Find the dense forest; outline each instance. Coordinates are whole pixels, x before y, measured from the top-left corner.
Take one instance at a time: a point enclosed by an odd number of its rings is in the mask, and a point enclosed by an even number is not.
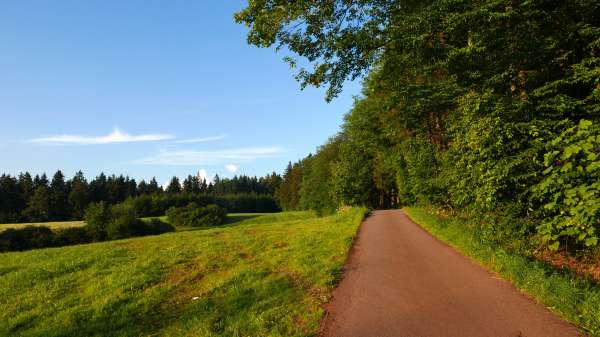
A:
[[[235,14],[236,21],[249,27],[248,42],[259,47],[274,47],[292,53],[284,58],[296,72],[302,86],[327,86],[326,100],[334,99],[347,80],[363,79],[363,90],[346,116],[341,131],[311,155],[287,167],[278,195],[282,209],[314,208],[324,213],[345,204],[384,208],[419,203],[464,216],[486,236],[530,239],[552,249],[567,248],[578,251],[589,251],[599,243],[600,217],[600,1],[431,0],[427,1],[363,0],[308,1],[251,0],[246,8]]]
[[[259,178],[242,175],[231,178],[221,178],[217,175],[210,183],[197,175],[188,175],[181,183],[178,177],[173,177],[164,189],[153,177],[149,182],[142,180],[137,183],[134,179],[121,175],[106,176],[104,172],[88,182],[81,170],[68,180],[59,169],[50,181],[45,174],[33,176],[27,172],[19,174],[17,177],[5,174],[0,177],[0,223],[81,220],[87,207],[93,203],[104,202],[111,206],[126,201],[137,206],[140,216],[162,215],[168,207],[188,202],[217,203],[234,211],[274,211],[279,210],[274,198],[275,191],[283,179],[275,173]]]

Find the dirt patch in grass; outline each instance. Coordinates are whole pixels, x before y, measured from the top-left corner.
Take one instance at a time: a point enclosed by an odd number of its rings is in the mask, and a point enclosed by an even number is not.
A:
[[[582,260],[575,257],[571,256],[564,252],[556,252],[545,249],[543,250],[534,251],[534,257],[541,261],[549,264],[558,269],[565,269],[575,273],[580,276],[591,279],[600,284],[600,261]]]

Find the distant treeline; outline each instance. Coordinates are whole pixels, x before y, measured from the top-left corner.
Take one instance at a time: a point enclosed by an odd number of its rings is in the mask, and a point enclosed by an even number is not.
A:
[[[166,211],[172,207],[183,207],[191,203],[195,204],[202,207],[214,204],[219,206],[233,213],[263,213],[276,212],[280,210],[277,200],[270,194],[243,193],[235,194],[208,194],[178,193],[174,194],[162,193],[163,194],[144,195],[126,200],[123,205],[130,207],[141,217],[147,217],[160,216],[164,215]]]
[[[59,169],[50,181],[45,174],[33,176],[27,172],[14,176],[3,174],[0,178],[0,223],[81,220],[89,204],[103,201],[111,205],[117,204],[132,198],[131,203],[138,205],[152,205],[139,214],[143,215],[162,215],[166,209],[172,206],[181,206],[190,202],[205,204],[214,203],[225,207],[232,212],[262,212],[277,211],[279,208],[274,196],[282,180],[280,176],[274,173],[263,177],[238,176],[223,179],[217,176],[210,183],[198,176],[190,175],[181,182],[177,177],[173,177],[168,185],[163,189],[153,177],[148,183],[144,179],[138,182],[126,176],[106,175],[102,173],[89,182],[81,171],[76,173],[72,179],[67,179]],[[139,197],[138,201],[132,200]]]

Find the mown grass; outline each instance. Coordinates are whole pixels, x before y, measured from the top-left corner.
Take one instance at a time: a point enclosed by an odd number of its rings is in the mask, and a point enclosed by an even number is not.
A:
[[[26,223],[2,224],[0,224],[0,232],[7,229],[12,228],[17,229],[22,228],[28,226],[45,226],[50,228],[54,230],[67,228],[72,227],[80,227],[85,225],[85,221],[65,221],[63,222],[48,222]]]
[[[319,218],[308,212],[280,213],[246,218],[222,228],[178,232],[155,236],[75,246],[0,254],[0,336],[278,336],[311,336],[317,332],[323,312],[321,305],[327,300],[340,272],[365,210],[355,208],[342,211],[335,215]]]
[[[558,270],[544,263],[497,246],[492,246],[481,241],[463,220],[453,219],[440,219],[424,208],[411,207],[404,209],[411,219],[423,227],[433,235],[451,245],[511,282],[517,287],[559,315],[576,325],[592,336],[600,336],[600,285],[577,276],[566,270]]]

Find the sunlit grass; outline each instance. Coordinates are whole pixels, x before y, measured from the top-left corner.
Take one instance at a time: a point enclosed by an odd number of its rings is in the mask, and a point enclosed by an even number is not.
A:
[[[62,222],[46,222],[24,223],[4,224],[0,224],[0,232],[7,229],[12,228],[17,229],[22,228],[28,226],[45,226],[50,228],[54,230],[72,227],[80,227],[85,225],[85,221],[66,221]]]
[[[176,336],[310,336],[317,332],[323,312],[321,306],[328,298],[345,260],[349,247],[364,213],[363,209],[349,209],[332,216],[320,218],[309,212],[280,213],[248,217],[220,228],[177,232],[155,236],[83,245],[0,254],[0,336],[144,336],[149,335]]]

